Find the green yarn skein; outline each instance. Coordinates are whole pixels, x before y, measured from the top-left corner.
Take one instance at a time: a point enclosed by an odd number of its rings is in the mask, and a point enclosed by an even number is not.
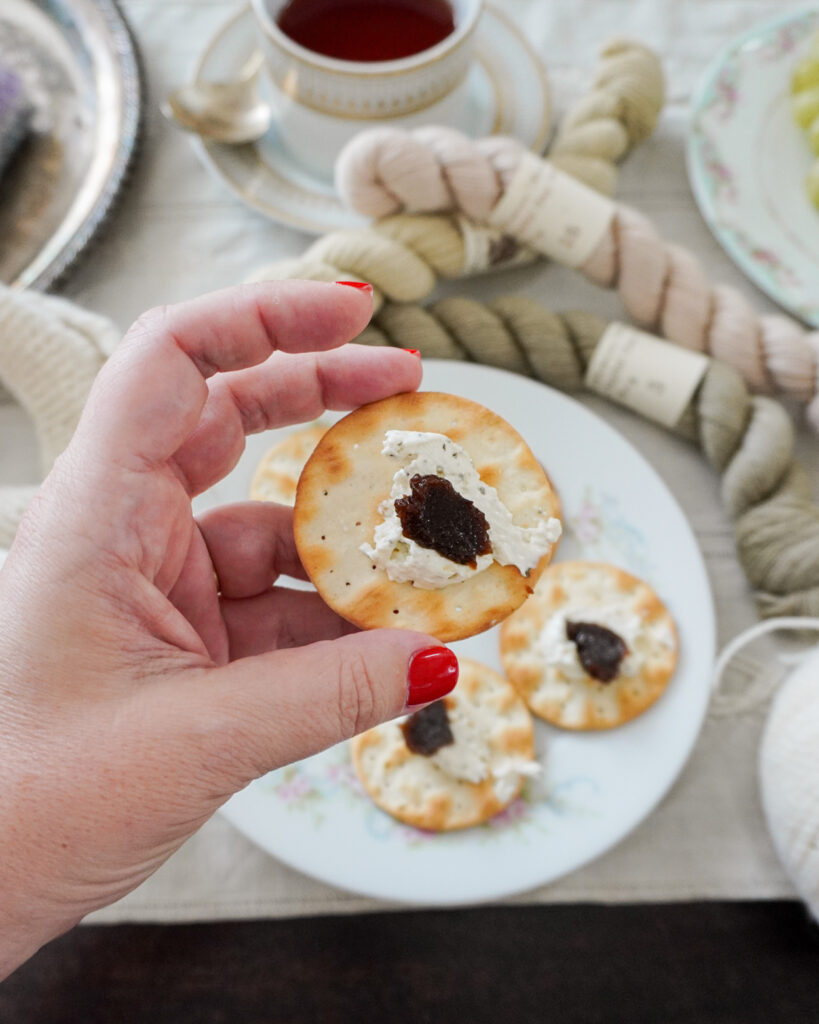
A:
[[[722,499],[735,524],[738,555],[762,615],[819,615],[819,508],[812,500],[808,478],[793,456],[793,426],[785,410],[774,400],[750,394],[741,376],[729,366],[712,359],[699,386],[673,432],[698,445],[721,477]],[[385,302],[358,340],[363,343],[418,349],[424,357],[471,360],[527,375],[563,391],[581,391],[588,362],[607,325],[605,320],[584,312],[556,313],[527,298],[511,295],[486,304],[462,297],[447,298],[426,306]]]

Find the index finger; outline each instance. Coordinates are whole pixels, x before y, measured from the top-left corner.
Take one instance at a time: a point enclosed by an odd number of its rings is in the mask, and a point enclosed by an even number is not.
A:
[[[197,427],[175,454],[172,461],[191,495],[199,493],[224,477],[238,461],[245,449],[245,435],[285,425],[313,420],[327,410],[348,410],[419,386],[421,375],[420,360],[400,349],[349,344],[338,350],[319,354],[275,355],[260,365],[237,373],[220,375],[209,382],[209,397]]]
[[[191,301],[150,311],[136,322],[97,378],[77,432],[77,443],[93,443],[95,452],[116,463],[137,468],[166,461],[195,429],[208,395],[206,379],[216,372],[241,369],[262,363],[273,351],[300,352],[334,349],[361,333],[372,313],[372,290],[318,282],[289,280],[240,286],[216,292]]]

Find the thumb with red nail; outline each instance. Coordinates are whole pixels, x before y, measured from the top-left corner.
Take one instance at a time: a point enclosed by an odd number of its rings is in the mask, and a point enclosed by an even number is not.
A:
[[[291,509],[255,501],[221,508],[194,519],[190,500],[230,472],[243,451],[245,434],[314,419],[325,409],[346,410],[419,386],[422,361],[404,350],[346,344],[366,326],[372,311],[372,290],[311,282],[286,281],[241,287],[148,313],[135,324],[97,379],[78,429],[27,513],[0,577],[0,748],[3,752],[3,797],[0,814],[0,977],[89,912],[126,894],[154,871],[234,793],[257,777],[450,692],[457,680],[457,658],[430,635],[394,630],[358,632],[326,606],[317,594],[286,588],[278,575],[305,577],[293,539]]]

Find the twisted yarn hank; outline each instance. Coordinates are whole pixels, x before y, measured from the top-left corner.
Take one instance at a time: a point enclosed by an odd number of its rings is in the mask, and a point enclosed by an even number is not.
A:
[[[645,45],[632,39],[615,38],[602,49],[590,92],[571,105],[561,120],[549,150],[550,160],[564,171],[598,191],[610,195],[614,193],[617,175],[616,164],[634,147],[653,133],[665,100],[665,86],[661,63],[655,53]]]
[[[738,555],[762,615],[819,615],[819,509],[812,500],[807,476],[793,458],[793,428],[789,417],[777,402],[762,396],[752,396],[738,373],[723,363],[711,359],[702,382],[673,432],[697,444],[721,477],[721,497],[735,524]],[[472,360],[531,376],[563,391],[581,390],[588,362],[607,325],[604,320],[584,312],[556,313],[527,298],[509,295],[487,305],[461,297],[444,299],[429,306],[384,304],[359,341],[418,349],[425,357]]]
[[[294,278],[334,281],[340,278],[365,281],[373,285],[375,309],[386,299],[397,302],[416,302],[426,297],[440,279],[462,278],[468,274],[536,261],[538,255],[495,228],[477,228],[463,218],[453,214],[435,214],[417,215],[401,214],[378,221],[366,228],[334,231],[317,240],[298,258],[282,260],[263,266],[247,279],[252,281]],[[477,247],[474,243],[475,238],[480,239],[485,260],[478,264],[468,258],[468,249]]]
[[[503,181],[496,168],[515,162],[520,142],[501,136],[472,141],[453,129],[431,125],[408,132],[384,126],[365,133],[363,144],[354,139],[338,158],[335,171],[338,190],[353,207],[376,219],[401,211],[428,211],[458,209],[477,222],[485,220],[503,193]],[[579,99],[563,117],[549,152],[555,165],[604,194],[613,194],[616,182],[616,162],[653,132],[666,95],[660,61],[649,48],[633,40],[615,39],[603,49],[590,92]]]
[[[819,646],[785,681],[775,698],[762,737],[759,753],[759,781],[763,808],[778,856],[799,893],[815,919],[819,920],[819,806],[816,801],[819,790],[819,768],[815,754],[819,740]]]
[[[639,324],[683,346],[708,353],[737,369],[752,389],[763,391],[775,388],[808,405],[807,414],[812,427],[819,431],[819,332],[807,332],[793,320],[781,315],[758,316],[738,289],[723,285],[712,286],[699,260],[685,248],[665,243],[648,219],[627,205],[616,204],[610,225],[601,241],[579,269],[595,284],[618,290],[626,310]],[[383,138],[376,132],[361,133],[338,158],[343,170],[337,181],[345,199],[361,213],[379,217],[388,196],[393,211],[400,196],[390,175],[400,143],[396,129],[389,141],[390,160],[382,164]],[[459,143],[460,160],[470,151],[474,161],[486,160],[485,175],[493,173],[503,194],[519,167],[525,148],[515,140],[495,138],[473,141],[463,137]],[[465,207],[440,150],[428,145],[422,157],[423,140],[409,132],[403,132],[403,145],[412,151],[417,165],[425,164],[424,181],[436,176],[445,183],[448,206],[472,217],[473,202]],[[445,201],[440,188],[426,208],[441,209]],[[420,195],[413,195],[413,209],[423,209]]]
[[[463,226],[452,215],[397,215],[363,230],[333,233],[313,244],[302,259],[264,267],[255,277],[303,276],[331,280],[352,276],[371,280],[377,289],[375,319],[360,338],[365,342],[419,349],[426,357],[473,360],[535,377],[564,391],[581,389],[587,364],[606,323],[589,313],[556,314],[523,297],[501,299],[487,307],[464,298],[449,298],[426,308],[411,303],[429,294],[438,276],[455,277],[464,272]],[[819,613],[819,511],[812,502],[806,474],[792,461],[793,427],[785,411],[772,399],[751,396],[740,374],[714,359],[692,401],[674,431],[699,445],[722,479],[722,497],[735,523],[738,554],[763,616]]]
[[[45,475],[71,438],[95,376],[120,339],[118,329],[106,318],[88,312],[62,299],[31,292],[17,292],[0,285],[0,380],[28,413],[34,424],[41,457],[40,471]],[[33,486],[0,486],[0,546],[9,546],[27,505],[37,488]]]

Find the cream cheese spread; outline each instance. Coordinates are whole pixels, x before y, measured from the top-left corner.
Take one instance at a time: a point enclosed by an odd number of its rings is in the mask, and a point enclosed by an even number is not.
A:
[[[644,660],[639,653],[639,641],[644,632],[643,624],[639,615],[614,606],[599,606],[592,608],[576,608],[562,609],[550,616],[540,633],[536,646],[547,665],[558,667],[566,677],[572,679],[582,679],[588,675],[579,658],[576,644],[567,637],[566,627],[567,621],[592,623],[607,628],[620,636],[625,643],[629,652],[620,664],[618,675],[630,677],[637,675],[642,669]]]
[[[453,743],[441,747],[430,757],[430,761],[446,774],[455,779],[475,784],[479,783],[490,777],[494,780],[495,793],[501,802],[508,802],[517,790],[521,776],[535,777],[543,770],[538,762],[520,757],[504,756],[501,760],[493,752],[489,742],[489,736],[496,719],[492,711],[459,701],[447,713],[449,725],[453,738]]]
[[[384,520],[375,528],[373,545],[363,544],[360,549],[394,581],[411,583],[420,589],[437,589],[466,579],[484,570],[495,561],[502,565],[515,565],[522,574],[528,574],[561,535],[561,522],[553,517],[545,518],[534,527],[518,527],[495,489],[482,481],[467,452],[445,434],[392,430],[386,432],[381,453],[401,463],[394,476],[389,499],[382,502],[378,510]],[[395,501],[411,493],[410,479],[417,474],[443,476],[460,495],[473,503],[486,517],[492,552],[478,556],[474,567],[454,562],[404,536],[400,519],[395,509]]]

